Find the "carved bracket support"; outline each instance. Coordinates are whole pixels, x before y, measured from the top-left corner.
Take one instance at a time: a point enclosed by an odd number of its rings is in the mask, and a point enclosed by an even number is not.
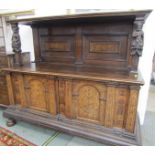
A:
[[[142,55],[143,45],[144,34],[142,29],[143,27],[144,22],[144,18],[139,17],[135,19],[134,24],[132,36],[131,49],[131,55],[134,56],[138,56],[138,57]]]
[[[18,65],[22,66],[23,65],[22,60],[21,52],[22,54],[21,46],[21,42],[20,38],[19,31],[18,23],[12,23],[11,25],[13,33],[12,38],[12,47],[13,51],[15,54],[15,63]]]
[[[143,46],[144,34],[142,29],[143,27],[144,21],[144,17],[136,17],[134,22],[133,25],[132,41],[131,42],[131,67],[132,65],[131,70],[131,72],[136,73],[137,73],[137,68],[139,60],[139,57],[142,56]]]

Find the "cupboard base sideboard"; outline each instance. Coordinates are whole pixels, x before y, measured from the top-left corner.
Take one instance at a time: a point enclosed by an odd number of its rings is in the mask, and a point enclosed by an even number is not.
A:
[[[115,73],[115,79],[112,74],[101,73],[93,77],[94,73],[86,73],[82,71],[80,73],[76,71],[71,73],[69,67],[66,73],[62,67],[50,66],[41,68],[33,62],[30,67],[16,67],[5,69],[10,105],[4,113],[5,117],[9,118],[8,126],[14,125],[17,120],[24,120],[32,123],[51,128],[71,134],[84,137],[101,142],[113,145],[140,145],[139,126],[138,118],[136,120],[138,97],[140,86],[142,85],[142,81],[138,81],[134,76],[129,77],[125,75],[124,76]],[[59,72],[56,71],[59,67]]]
[[[8,118],[7,126],[13,126],[17,120],[21,120],[47,127],[74,135],[84,137],[111,145],[141,145],[139,123],[137,113],[138,100],[140,87],[143,85],[143,81],[138,70],[139,57],[142,55],[144,34],[142,29],[143,25],[151,10],[141,10],[137,11],[128,11],[82,14],[46,17],[41,17],[22,19],[12,19],[9,21],[12,26],[13,33],[12,40],[12,48],[18,58],[15,66],[3,69],[6,76],[9,100],[9,106],[4,112],[4,116]],[[21,44],[18,24],[22,24],[31,26],[33,34],[33,38],[35,59],[34,63],[24,65],[21,59]]]

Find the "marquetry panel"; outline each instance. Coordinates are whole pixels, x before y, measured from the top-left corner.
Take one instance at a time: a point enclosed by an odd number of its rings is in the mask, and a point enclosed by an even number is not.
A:
[[[67,52],[71,51],[71,44],[70,46],[69,42],[65,42],[61,41],[63,42],[54,41],[52,42],[46,42],[45,45],[45,50],[48,50],[46,51],[51,50],[57,52],[63,52],[64,51],[66,52],[69,51]]]
[[[87,86],[83,86],[79,91],[79,98],[78,115],[79,117],[86,118],[93,120],[99,120],[99,107],[100,103],[99,98],[99,93],[93,86],[89,86],[89,85]]]
[[[55,115],[56,113],[56,102],[55,93],[54,86],[55,88],[54,81],[52,80],[47,78],[47,79],[42,77],[32,76],[24,76],[24,86],[26,98],[27,103],[27,107],[30,108],[37,110],[43,111],[45,112],[49,112]]]
[[[73,106],[77,107],[76,108],[75,112],[74,110],[74,115],[75,115],[77,119],[97,123],[103,124],[104,120],[104,116],[105,114],[104,109],[106,97],[106,87],[97,83],[93,82],[80,81],[76,82],[73,82]]]
[[[47,30],[49,31],[47,31],[43,29],[39,29],[40,43],[40,47],[41,57],[43,61],[62,62],[70,62],[75,60],[75,33],[73,28],[73,32],[67,28],[68,27],[62,29],[53,27],[52,27]],[[64,33],[63,31],[64,29]]]
[[[120,42],[112,41],[91,41],[90,44],[90,52],[95,53],[109,53],[113,54],[111,53],[115,54],[119,54],[120,48]]]
[[[125,60],[127,55],[126,53],[127,45],[127,36],[125,35],[116,35],[112,34],[108,35],[90,35],[92,34],[83,36],[83,40],[85,44],[84,43],[83,50],[84,52],[85,50],[84,56],[86,60],[88,59],[95,60],[99,60],[97,61],[104,60],[116,60],[118,59]]]

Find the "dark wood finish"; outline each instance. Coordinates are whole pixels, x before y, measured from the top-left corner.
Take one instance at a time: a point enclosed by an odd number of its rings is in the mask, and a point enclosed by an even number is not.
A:
[[[54,116],[49,115],[46,113],[44,113],[33,111],[29,109],[22,109],[17,106],[18,107],[12,106],[14,107],[10,106],[4,113],[4,117],[7,117],[11,119],[15,119],[20,121],[24,121],[37,125],[47,127],[53,129],[58,130],[61,132],[65,132],[69,134],[78,136],[86,138],[109,145],[125,146],[138,145],[142,145],[141,142],[140,128],[138,118],[137,119],[135,127],[134,133],[125,132],[125,131],[117,129],[107,128],[103,126],[98,125],[90,123],[65,118],[61,115],[53,117]]]
[[[8,119],[6,125],[9,127],[11,127],[15,125],[16,123],[16,121],[12,119]]]
[[[12,49],[13,51],[16,55],[17,59],[15,59],[15,63],[18,65],[22,66],[23,64],[21,52],[22,52],[21,47],[21,42],[19,32],[18,24],[16,23],[12,23],[11,25],[13,33],[12,38]]]
[[[137,108],[139,88],[143,85],[143,81],[138,73],[137,68],[138,60],[142,50],[143,40],[142,23],[143,25],[145,17],[150,11],[139,11],[135,12],[111,13],[69,16],[40,19],[42,18],[9,21],[12,23],[26,23],[32,26],[34,38],[35,58],[35,63],[31,63],[23,66],[12,67],[4,69],[6,75],[10,105],[8,109],[4,112],[4,116],[13,119],[22,120],[52,128],[75,135],[92,139],[101,142],[107,143],[111,145],[140,145],[139,130],[137,115]]]
[[[142,10],[144,11],[120,12],[106,13],[86,14],[63,16],[59,16],[40,18],[20,19],[8,21],[13,25],[17,24],[15,23],[27,24],[32,26],[34,38],[34,43],[36,62],[40,61],[44,62],[68,64],[76,66],[82,65],[87,67],[92,68],[100,67],[105,69],[118,70],[130,72],[137,72],[137,67],[139,59],[139,56],[141,56],[143,47],[143,33],[142,28],[146,18],[151,11],[149,10]]]

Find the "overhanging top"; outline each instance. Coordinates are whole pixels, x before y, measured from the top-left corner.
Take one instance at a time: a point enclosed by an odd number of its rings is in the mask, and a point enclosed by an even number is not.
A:
[[[56,21],[60,21],[77,20],[87,19],[102,18],[106,18],[110,19],[114,17],[121,18],[128,18],[134,17],[132,18],[139,17],[143,17],[145,20],[149,14],[150,14],[152,10],[140,10],[138,11],[124,11],[110,12],[94,13],[80,14],[68,15],[54,16],[38,17],[28,18],[22,19],[18,19],[10,20],[7,22],[12,23],[17,23],[29,25],[32,25],[36,23],[43,23],[47,21],[56,22]]]

